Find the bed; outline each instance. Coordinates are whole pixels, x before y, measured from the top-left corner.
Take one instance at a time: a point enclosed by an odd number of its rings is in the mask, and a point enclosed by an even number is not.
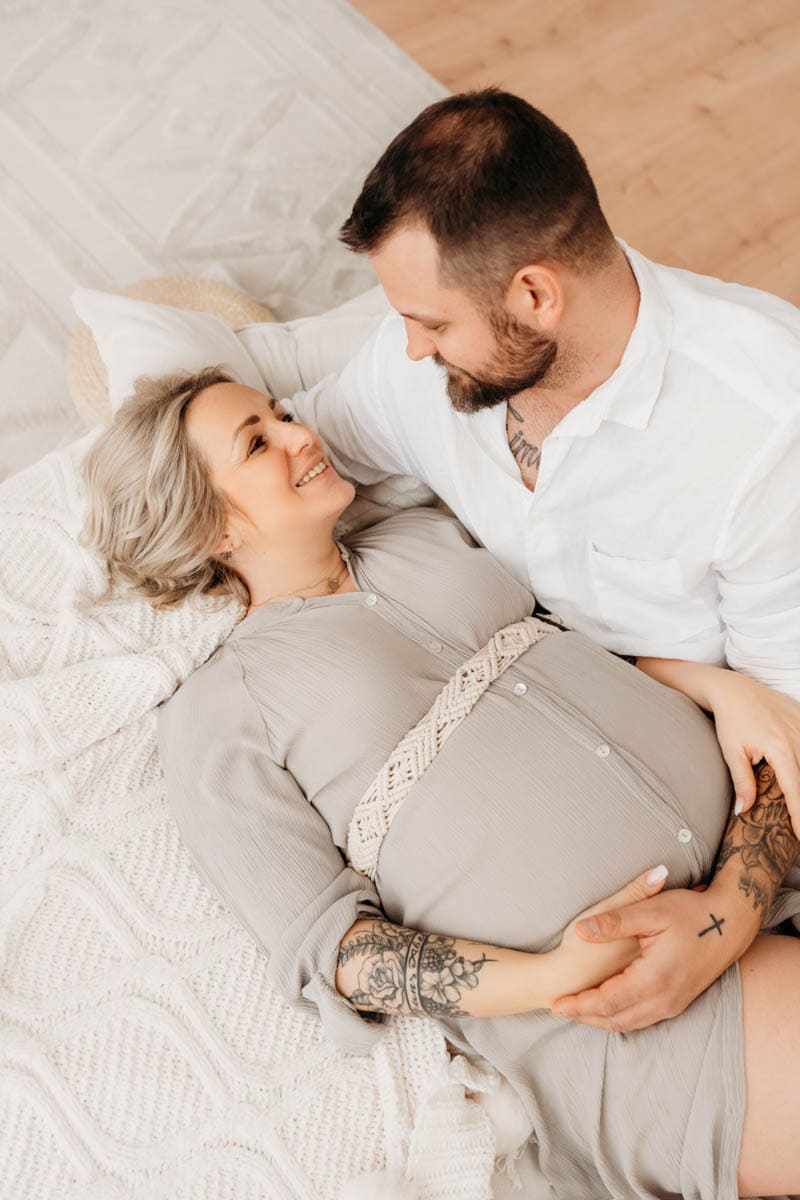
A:
[[[155,707],[226,636],[232,614],[154,613],[122,596],[104,604],[105,567],[78,542],[83,507],[78,464],[92,436],[70,399],[65,376],[66,347],[78,321],[69,299],[77,285],[108,293],[148,276],[188,275],[233,286],[268,306],[281,321],[269,331],[250,326],[248,354],[306,343],[275,386],[288,394],[294,369],[305,386],[318,361],[312,315],[335,308],[357,340],[385,305],[367,265],[336,244],[335,232],[366,171],[396,130],[444,90],[340,0],[231,0],[223,10],[195,0],[129,9],[111,0],[69,0],[6,12],[0,58],[8,100],[1,114],[0,225],[0,680],[0,927],[2,931],[0,1179],[14,1200],[116,1197],[302,1200],[475,1199],[514,1194],[520,1123],[489,1065],[450,1052],[433,1024],[402,1018],[374,1054],[362,1059],[331,1048],[314,1014],[293,1010],[263,982],[264,953],[199,881],[165,805],[155,741]],[[414,492],[401,481],[377,499],[408,503]]]

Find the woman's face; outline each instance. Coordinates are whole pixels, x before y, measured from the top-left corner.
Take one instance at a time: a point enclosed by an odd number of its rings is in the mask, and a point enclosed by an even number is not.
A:
[[[187,409],[184,426],[191,441],[202,451],[209,465],[214,486],[231,501],[228,526],[233,543],[256,548],[306,536],[332,526],[354,497],[354,486],[340,477],[325,456],[318,434],[289,418],[275,400],[252,388],[236,383],[221,383],[210,386],[196,396]]]

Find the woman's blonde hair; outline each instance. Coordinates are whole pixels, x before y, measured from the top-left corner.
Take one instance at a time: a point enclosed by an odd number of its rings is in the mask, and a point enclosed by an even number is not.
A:
[[[243,578],[215,552],[224,536],[229,501],[213,486],[207,459],[187,435],[185,418],[188,407],[200,392],[215,384],[235,381],[219,364],[196,372],[181,372],[155,378],[147,376],[136,378],[133,392],[85,456],[83,471],[88,493],[88,511],[81,541],[97,550],[107,561],[111,586],[120,583],[161,609],[208,594],[223,601],[233,596],[246,606],[251,600]]]

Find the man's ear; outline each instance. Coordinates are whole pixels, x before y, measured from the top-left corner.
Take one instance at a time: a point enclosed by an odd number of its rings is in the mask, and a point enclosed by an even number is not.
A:
[[[565,298],[563,281],[557,267],[547,264],[537,263],[524,266],[516,272],[509,286],[506,301],[508,309],[518,320],[543,332],[553,333],[563,317]]]

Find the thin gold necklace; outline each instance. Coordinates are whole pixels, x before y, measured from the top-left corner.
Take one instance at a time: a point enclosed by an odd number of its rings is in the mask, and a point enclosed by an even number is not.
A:
[[[272,595],[259,602],[250,604],[250,610],[257,607],[260,607],[276,599],[296,595],[301,591],[313,589],[322,583],[326,584],[327,591],[326,594],[332,594],[339,590],[343,578],[347,571],[347,564],[343,563],[342,567],[338,573],[334,576],[324,576],[312,584],[304,585],[300,588],[292,592]]]

